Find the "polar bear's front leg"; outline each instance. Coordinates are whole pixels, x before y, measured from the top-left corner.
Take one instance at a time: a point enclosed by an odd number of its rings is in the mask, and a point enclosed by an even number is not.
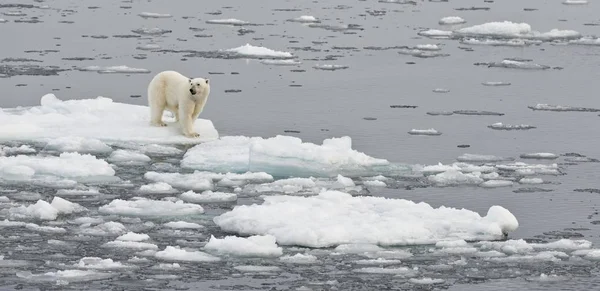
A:
[[[195,103],[190,100],[188,101],[184,101],[179,104],[179,108],[178,113],[179,117],[179,121],[182,131],[185,136],[194,138],[200,136],[194,129],[194,121],[192,117],[195,107]]]

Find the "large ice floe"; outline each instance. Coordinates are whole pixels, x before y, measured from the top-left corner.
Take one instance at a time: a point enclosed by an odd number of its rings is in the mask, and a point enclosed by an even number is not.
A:
[[[169,117],[166,111],[163,120],[167,122],[168,127],[154,127],[149,124],[150,113],[148,107],[115,102],[111,98],[101,97],[93,99],[86,99],[62,101],[53,94],[46,94],[41,99],[40,105],[32,107],[4,108],[0,111],[0,141],[48,141],[52,139],[69,137],[98,139],[107,142],[123,141],[153,143],[161,144],[168,143],[175,143],[190,144],[217,139],[218,133],[210,120],[198,119],[195,123],[195,127],[201,138],[188,138],[182,135],[178,124],[174,123],[174,117]]]
[[[351,137],[325,139],[321,145],[305,142],[295,137],[279,135],[271,138],[237,136],[227,136],[215,141],[199,144],[187,151],[181,163],[182,168],[216,172],[265,172],[274,176],[283,177],[335,176],[339,174],[350,177],[383,174],[391,175],[407,171],[408,167],[393,164],[386,160],[371,157],[352,148]]]
[[[429,244],[451,239],[474,240],[489,240],[500,239],[518,227],[518,221],[508,210],[500,206],[491,206],[486,216],[482,216],[470,210],[445,207],[434,208],[426,203],[417,203],[402,199],[388,199],[380,197],[354,197],[349,194],[337,191],[323,191],[319,195],[310,197],[278,196],[268,196],[262,205],[249,205],[237,206],[231,211],[214,218],[214,222],[224,231],[237,233],[241,235],[273,235],[280,245],[296,245],[312,247],[326,247],[349,243],[363,243],[385,245],[400,245]]]

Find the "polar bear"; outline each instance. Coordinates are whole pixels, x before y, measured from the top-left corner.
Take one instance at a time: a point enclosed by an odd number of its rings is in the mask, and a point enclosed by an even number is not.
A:
[[[150,123],[154,126],[167,126],[162,120],[163,113],[165,109],[170,111],[175,114],[175,119],[179,122],[183,135],[190,137],[199,137],[199,135],[194,129],[194,123],[206,104],[210,91],[209,79],[199,78],[189,78],[175,71],[164,71],[157,74],[150,82],[148,88],[148,100],[151,113]]]

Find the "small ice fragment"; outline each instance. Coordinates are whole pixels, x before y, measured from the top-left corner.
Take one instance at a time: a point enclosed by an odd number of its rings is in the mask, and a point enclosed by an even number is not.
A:
[[[172,221],[174,222],[169,222],[164,224],[163,226],[174,229],[200,229],[205,227],[199,224],[182,221]]]
[[[479,186],[485,188],[491,188],[506,187],[514,185],[512,181],[504,180],[489,180],[480,184]]]
[[[216,19],[212,20],[207,20],[206,23],[211,24],[215,24],[230,25],[239,26],[249,24],[249,22],[237,19]]]
[[[313,255],[297,253],[298,254],[292,255],[294,256],[288,255],[286,255],[279,258],[280,261],[285,263],[296,264],[313,264],[317,262],[317,257]]]
[[[514,158],[508,157],[503,157],[491,155],[471,154],[464,154],[458,157],[457,156],[457,160],[461,162],[495,162],[506,161],[510,161],[514,160]]]
[[[113,149],[98,139],[92,138],[78,137],[72,136],[74,137],[61,137],[50,140],[44,147],[44,151],[72,152],[99,154],[110,153]]]
[[[147,193],[169,193],[176,192],[176,190],[170,185],[166,183],[162,182],[156,182],[158,183],[154,183],[146,185],[142,185],[139,189],[140,192]]]
[[[315,17],[313,16],[302,15],[302,16],[293,19],[287,20],[291,22],[308,23],[316,23],[320,21]]]
[[[211,235],[209,242],[204,246],[205,250],[214,251],[218,253],[244,257],[277,257],[282,255],[282,247],[277,246],[275,237],[271,235],[266,235],[262,236],[258,235],[252,236],[245,238],[233,236],[227,236],[222,239],[218,239]]]
[[[432,91],[435,93],[449,93],[450,91],[449,89],[441,88],[437,88]]]
[[[192,191],[190,191],[183,193],[178,197],[185,202],[194,203],[205,203],[228,202],[237,201],[237,195],[233,193],[215,192],[208,190],[199,194]]]
[[[155,13],[149,12],[142,12],[137,15],[143,18],[169,18],[173,16],[169,14],[167,14]]]
[[[350,67],[346,65],[324,64],[317,64],[313,66],[313,68],[318,70],[333,71],[338,70],[347,69]]]
[[[146,74],[151,72],[152,71],[146,69],[129,67],[125,65],[119,65],[117,66],[110,66],[106,67],[96,66],[90,66],[79,68],[80,71],[89,71],[108,74],[114,73],[133,74],[135,73],[140,74]]]
[[[588,4],[588,1],[586,0],[566,0],[562,2],[565,5],[584,5]]]
[[[463,18],[456,16],[450,16],[448,17],[444,17],[440,19],[438,23],[441,25],[453,25],[466,23],[466,19],[465,21]]]
[[[531,125],[523,124],[512,125],[508,124],[504,124],[500,122],[487,126],[490,128],[496,130],[525,130],[534,129],[537,127]]]
[[[277,272],[282,270],[278,267],[274,266],[268,266],[248,265],[245,265],[241,266],[235,266],[234,269],[235,269],[242,272],[258,272],[262,273],[269,272]]]
[[[239,47],[225,50],[225,51],[243,56],[250,57],[260,57],[281,58],[293,58],[293,55],[289,52],[277,51],[263,47],[250,45],[248,42],[247,44]]]
[[[432,128],[428,129],[411,129],[408,133],[411,135],[421,135],[434,136],[438,136],[442,134],[442,133]]]
[[[190,251],[183,249],[179,247],[167,246],[164,250],[156,252],[155,257],[162,260],[169,261],[199,262],[214,262],[222,260],[217,257],[211,255],[200,251]]]
[[[145,164],[151,161],[150,157],[144,154],[136,152],[125,150],[120,149],[113,151],[111,155],[109,156],[108,161],[119,164],[132,165],[140,165]]]
[[[523,178],[519,180],[520,185],[521,184],[540,184],[544,183],[543,179],[539,178]]]
[[[553,160],[558,158],[558,155],[551,153],[525,153],[527,154],[522,154],[521,153],[520,158],[527,159],[546,159]]]
[[[482,85],[487,86],[509,86],[512,84],[508,82],[496,81],[486,81],[488,82],[483,82]]]
[[[446,31],[440,30],[431,29],[427,30],[418,32],[418,35],[427,37],[435,39],[446,39],[451,37],[453,32],[451,31]]]
[[[185,203],[182,201],[173,202],[171,201],[153,200],[142,198],[137,200],[131,201],[116,199],[110,202],[109,204],[99,207],[98,212],[106,214],[112,214],[128,216],[177,216],[201,214],[204,213],[204,209],[199,205],[195,204]]]
[[[150,238],[147,234],[140,234],[132,232],[128,232],[128,233],[122,235],[116,238],[116,240],[123,241],[128,241],[139,242],[147,240],[151,239]]]

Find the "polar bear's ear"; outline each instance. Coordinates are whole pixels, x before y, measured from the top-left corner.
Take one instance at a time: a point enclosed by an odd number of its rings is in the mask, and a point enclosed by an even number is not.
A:
[[[205,80],[206,84],[209,84],[209,79],[207,79]]]
[[[189,83],[191,84],[192,83],[192,79],[190,77],[189,79]]]

